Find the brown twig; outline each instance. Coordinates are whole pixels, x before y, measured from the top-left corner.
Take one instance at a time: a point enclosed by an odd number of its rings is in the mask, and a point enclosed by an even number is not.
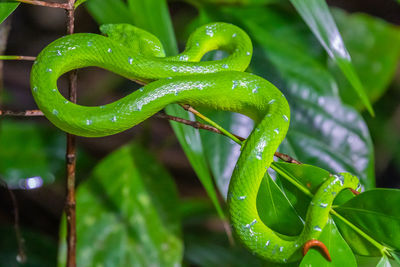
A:
[[[17,111],[3,110],[5,111],[0,110],[0,116],[24,116],[28,117],[35,116],[42,116],[44,115],[42,111],[38,110],[33,110]]]
[[[0,184],[4,186],[7,190],[9,194],[10,198],[12,202],[14,214],[14,226],[16,237],[18,247],[18,251],[17,260],[20,263],[25,263],[27,259],[27,257],[25,251],[25,247],[24,242],[25,242],[22,236],[21,229],[20,231],[19,214],[18,203],[15,196],[13,192],[8,186],[6,182],[1,178],[0,179]]]
[[[70,7],[69,3],[59,3],[49,2],[37,0],[15,0],[19,2],[28,4],[41,6],[53,8],[59,8],[66,9],[66,10],[70,9]]]
[[[76,136],[67,133],[67,142],[66,161],[67,169],[67,193],[65,209],[67,220],[67,267],[76,267],[76,200],[75,191],[76,157]],[[75,70],[70,72],[69,77],[69,97],[70,101],[76,103],[77,99],[77,71]],[[67,34],[74,34],[74,8],[73,8],[75,0],[68,0],[66,11],[67,13]]]
[[[212,126],[203,124],[197,121],[193,121],[161,113],[159,113],[155,115],[155,117],[174,121],[193,127],[197,129],[201,129],[217,133],[223,135],[223,133],[218,129]],[[279,152],[275,152],[275,156],[288,163],[301,164],[300,162],[294,159],[290,156]],[[233,134],[235,137],[242,141],[246,140],[244,139],[246,138]]]

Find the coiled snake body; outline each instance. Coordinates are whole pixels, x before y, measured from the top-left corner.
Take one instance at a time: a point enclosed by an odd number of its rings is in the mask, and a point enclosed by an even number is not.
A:
[[[31,72],[31,83],[32,93],[37,104],[49,120],[64,131],[80,136],[97,137],[115,134],[133,127],[171,103],[180,103],[200,107],[238,112],[248,116],[255,121],[256,126],[245,143],[230,182],[228,203],[230,218],[236,234],[251,251],[268,260],[278,262],[289,262],[301,259],[300,248],[309,240],[317,239],[328,219],[329,209],[336,194],[341,190],[348,187],[356,189],[358,185],[358,179],[348,174],[331,177],[320,187],[312,201],[315,205],[309,207],[304,229],[300,235],[295,237],[286,236],[275,232],[263,223],[257,212],[256,201],[259,186],[265,172],[272,162],[274,153],[284,138],[289,127],[290,113],[289,106],[283,94],[269,82],[255,75],[244,72],[250,63],[252,52],[251,41],[245,32],[236,26],[224,23],[212,23],[199,28],[189,38],[185,51],[175,57],[165,57],[161,44],[157,38],[144,31],[129,25],[106,25],[101,28],[109,37],[93,34],[75,34],[58,39],[45,48],[38,57]],[[129,79],[151,83],[117,101],[103,106],[90,107],[75,104],[62,97],[57,88],[57,80],[63,74],[71,70],[88,66],[95,66],[106,69]],[[199,62],[205,53],[218,48],[228,52],[229,56],[221,60]]]

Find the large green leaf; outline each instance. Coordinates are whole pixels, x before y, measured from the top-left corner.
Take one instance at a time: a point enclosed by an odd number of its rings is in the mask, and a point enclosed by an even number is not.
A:
[[[148,0],[144,1],[134,0],[129,0],[127,7],[123,1],[115,1],[115,9],[113,6],[114,0],[89,0],[86,3],[88,9],[99,24],[110,23],[121,23],[125,22],[130,23],[145,29],[159,37],[165,48],[168,55],[172,55],[177,54],[178,50],[167,6],[165,0]],[[192,166],[213,202],[221,218],[224,218],[224,214],[218,200],[217,193],[213,183],[212,178],[209,172],[198,130],[191,127],[174,122],[170,122],[178,139]],[[179,106],[174,104],[166,107],[167,113],[174,116],[194,120],[193,115],[185,111]]]
[[[375,189],[362,193],[357,197],[350,200],[336,209],[337,212],[357,226],[370,236],[382,243],[397,250],[400,250],[400,209],[395,208],[400,202],[400,190],[392,189]],[[357,246],[357,244],[353,244],[350,239],[352,245]]]
[[[325,0],[310,0],[306,1],[302,0],[290,0],[304,20],[310,28],[321,44],[325,49],[330,57],[334,59],[364,104],[372,115],[374,114],[373,110],[368,98],[351,62],[351,58],[343,42],[340,34],[333,19]]]
[[[366,14],[348,14],[339,9],[334,9],[333,13],[336,20],[346,46],[351,54],[353,64],[363,83],[369,99],[373,102],[377,100],[387,89],[395,74],[400,56],[400,29],[384,21]],[[339,85],[339,91],[342,99],[347,103],[359,109],[363,106],[361,102],[353,90],[351,90],[351,85],[340,74],[338,68],[333,64],[329,64],[330,68],[334,73]]]
[[[14,2],[8,1],[9,2],[1,1],[0,2],[0,23],[1,23],[17,8],[19,4],[18,2]]]
[[[329,219],[328,223],[323,230],[319,239],[321,241],[326,245],[330,254],[332,261],[329,261],[322,255],[320,250],[314,249],[310,249],[306,255],[301,262],[300,267],[315,266],[321,267],[340,266],[357,266],[356,260],[354,255],[350,248],[340,234],[335,224],[332,219]]]
[[[177,192],[173,180],[154,158],[138,145],[133,144],[124,147],[107,156],[94,170],[93,175],[86,181],[79,186],[77,193],[77,248],[77,258],[78,266],[148,266],[152,265],[163,266],[179,266],[182,259],[183,245],[180,236],[180,223]],[[65,266],[66,244],[62,243],[60,248],[59,259],[59,266]],[[65,227],[63,227],[60,240],[65,241]]]

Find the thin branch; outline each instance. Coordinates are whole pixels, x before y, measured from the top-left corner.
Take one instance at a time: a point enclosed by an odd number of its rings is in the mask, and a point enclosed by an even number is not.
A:
[[[21,229],[20,231],[19,212],[18,203],[15,196],[13,192],[8,186],[6,182],[1,178],[0,179],[0,184],[4,186],[7,190],[9,194],[10,198],[12,202],[14,214],[14,226],[16,237],[18,247],[18,251],[17,260],[20,263],[25,263],[27,259],[24,242],[25,242],[22,236]]]
[[[70,9],[70,7],[69,3],[59,3],[49,2],[37,0],[15,0],[18,2],[34,5],[42,6],[46,7],[55,8],[59,8],[66,9],[66,10]]]
[[[214,127],[209,125],[203,124],[197,121],[193,121],[161,113],[157,113],[159,114],[155,114],[155,117],[174,121],[193,127],[197,129],[201,129],[209,131],[220,134],[225,135],[223,132],[218,129]],[[275,152],[275,156],[288,163],[301,164],[301,163],[290,156],[279,152]],[[245,141],[245,138],[234,134],[231,134],[241,141]]]
[[[76,267],[76,240],[77,236],[76,229],[76,197],[75,193],[76,163],[76,136],[67,133],[66,165],[67,169],[67,193],[65,209],[67,220],[67,267]],[[75,70],[70,72],[69,77],[69,98],[71,102],[76,103],[77,99],[77,71]],[[67,34],[74,34],[74,4],[75,0],[68,0],[67,17]]]
[[[0,55],[0,60],[19,60],[32,61],[36,60],[36,57],[30,56],[11,55]]]
[[[43,112],[39,110],[33,110],[17,111],[3,110],[5,111],[0,110],[0,116],[24,116],[28,117],[39,116],[44,116]]]

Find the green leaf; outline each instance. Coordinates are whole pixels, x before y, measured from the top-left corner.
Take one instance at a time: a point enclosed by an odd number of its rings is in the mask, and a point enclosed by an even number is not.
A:
[[[400,30],[396,27],[378,18],[373,17],[366,14],[348,14],[339,9],[334,9],[333,12],[335,19],[342,34],[343,39],[348,49],[352,56],[352,62],[364,85],[367,94],[370,101],[375,102],[378,98],[382,96],[387,89],[395,74],[400,56]],[[344,78],[334,64],[327,65],[335,75],[339,85],[339,91],[343,101],[361,110],[363,105],[353,90],[351,90],[351,86]]]
[[[326,266],[357,266],[357,263],[355,257],[350,248],[340,234],[337,228],[332,219],[329,219],[328,223],[323,230],[319,239],[321,241],[326,245],[330,254],[332,260],[330,263],[321,252],[320,250],[316,249],[310,249],[306,255],[301,262],[300,267],[313,266],[323,267]]]
[[[0,228],[0,266],[5,267],[26,266],[33,267],[54,266],[56,261],[57,253],[57,247],[55,241],[44,234],[26,229],[21,229],[21,233],[23,240],[24,250],[23,250],[26,257],[26,262],[23,264],[17,262],[17,254],[19,253],[19,249],[16,238],[15,227],[3,225]]]
[[[17,8],[20,3],[18,2],[8,2],[0,1],[0,23],[1,23]]]
[[[311,0],[307,1],[299,0],[290,0],[316,37],[327,52],[330,57],[335,60],[341,70],[353,87],[371,115],[375,114],[363,87],[351,62],[350,56],[343,42],[340,34],[333,19],[325,0]]]
[[[110,266],[147,266],[151,265],[166,266],[179,265],[182,259],[183,245],[180,236],[180,223],[177,192],[173,180],[154,158],[138,145],[133,144],[124,147],[112,153],[99,163],[94,170],[92,176],[78,187],[77,194],[77,249],[77,258],[78,266],[95,266],[99,265]],[[60,249],[59,258],[59,266],[65,266],[66,245],[62,243]],[[62,227],[62,232],[60,240],[65,241],[65,227]]]
[[[84,3],[89,12],[93,17],[99,25],[106,24],[123,23],[127,23],[134,24],[133,17],[126,5],[122,0],[89,0]]]
[[[296,212],[289,200],[275,182],[271,178],[267,172],[260,186],[257,198],[257,209],[263,223],[275,231],[283,234],[292,236],[300,234],[304,226],[300,216]]]
[[[88,0],[78,0],[74,3],[74,7],[75,9],[80,5],[87,1]]]
[[[400,202],[400,190],[392,189],[376,189],[367,191],[352,199],[337,208],[336,211],[341,215],[357,226],[374,239],[395,249],[400,250],[400,209],[395,208]],[[347,242],[355,246],[350,238]]]
[[[163,44],[168,55],[172,55],[177,54],[178,50],[169,14],[167,5],[165,0],[148,0],[144,1],[134,0],[129,0],[127,7],[123,1],[105,0],[91,0],[85,3],[90,12],[99,24],[112,23],[130,23],[147,30],[157,36]],[[212,178],[209,172],[198,130],[191,127],[174,122],[171,122],[172,127],[182,147],[192,166],[206,190],[207,193],[212,200],[221,218],[225,218],[221,205],[219,203],[216,190],[213,184]],[[171,115],[187,119],[195,120],[193,115],[185,111],[179,106],[174,104],[166,107],[166,112]]]
[[[165,51],[167,55],[174,55],[178,53],[177,45],[173,28],[166,0],[148,0],[144,1],[140,0],[128,0],[128,7],[133,17],[134,25],[144,29],[150,32],[159,38],[163,44]]]

